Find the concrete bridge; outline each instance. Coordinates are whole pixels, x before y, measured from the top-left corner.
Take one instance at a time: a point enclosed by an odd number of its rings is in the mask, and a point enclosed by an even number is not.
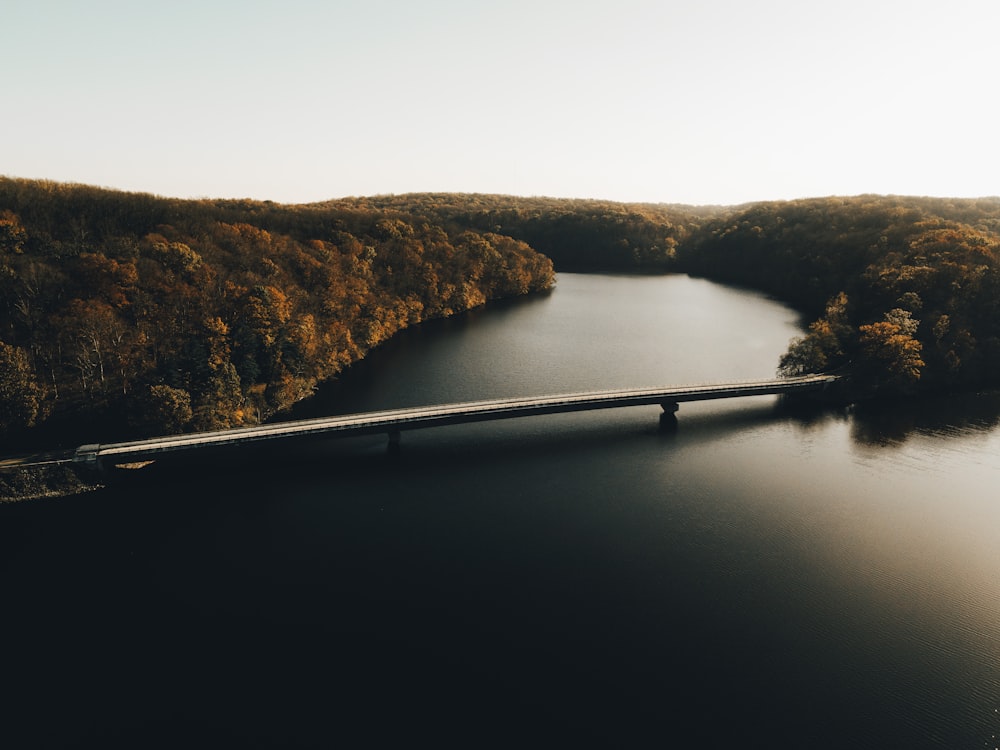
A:
[[[170,436],[121,443],[83,445],[75,450],[73,463],[98,470],[121,464],[148,461],[173,453],[286,439],[323,438],[372,434],[387,434],[391,443],[398,443],[401,431],[432,427],[528,416],[644,405],[662,406],[664,418],[672,419],[681,402],[822,391],[838,379],[836,375],[808,375],[800,377],[712,384],[600,391],[425,406],[285,422],[219,431]]]

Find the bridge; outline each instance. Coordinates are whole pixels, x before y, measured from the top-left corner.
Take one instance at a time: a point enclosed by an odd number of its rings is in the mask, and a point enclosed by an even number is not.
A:
[[[118,443],[81,445],[73,454],[72,463],[99,470],[110,466],[155,460],[168,454],[227,446],[237,446],[284,439],[325,438],[387,433],[391,445],[399,442],[400,431],[537,415],[648,405],[662,406],[664,418],[672,419],[681,402],[822,391],[838,379],[835,375],[816,374],[789,378],[710,384],[599,391],[519,398],[509,398],[397,409],[284,422],[218,431],[169,436]]]

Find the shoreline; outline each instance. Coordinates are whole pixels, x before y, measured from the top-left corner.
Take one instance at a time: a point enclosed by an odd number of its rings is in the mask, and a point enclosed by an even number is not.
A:
[[[69,463],[49,463],[7,467],[0,470],[0,505],[39,500],[76,496],[104,488],[106,484],[102,481],[89,482]]]

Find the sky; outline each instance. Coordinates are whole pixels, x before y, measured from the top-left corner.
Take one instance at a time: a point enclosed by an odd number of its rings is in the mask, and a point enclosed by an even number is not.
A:
[[[866,193],[968,197],[1000,195],[1000,152],[997,99],[996,0],[607,0],[173,0],[161,3],[122,0],[6,0],[0,32],[0,175],[88,184],[175,197],[249,198],[296,204],[349,196],[438,191],[697,204],[723,204]]]

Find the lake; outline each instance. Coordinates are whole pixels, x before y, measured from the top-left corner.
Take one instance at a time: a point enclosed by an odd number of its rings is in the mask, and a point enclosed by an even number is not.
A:
[[[661,429],[656,406],[548,416],[403,433],[398,452],[382,436],[330,441],[212,466],[181,462],[153,466],[86,496],[0,506],[8,727],[44,746],[353,746],[394,745],[503,746],[993,748],[1000,730],[1000,395],[986,393],[847,409],[792,409],[773,397],[681,404],[676,430]],[[761,295],[686,277],[560,274],[555,291],[411,329],[389,342],[294,412],[306,416],[508,396],[771,377],[789,339],[803,332],[797,313]]]

